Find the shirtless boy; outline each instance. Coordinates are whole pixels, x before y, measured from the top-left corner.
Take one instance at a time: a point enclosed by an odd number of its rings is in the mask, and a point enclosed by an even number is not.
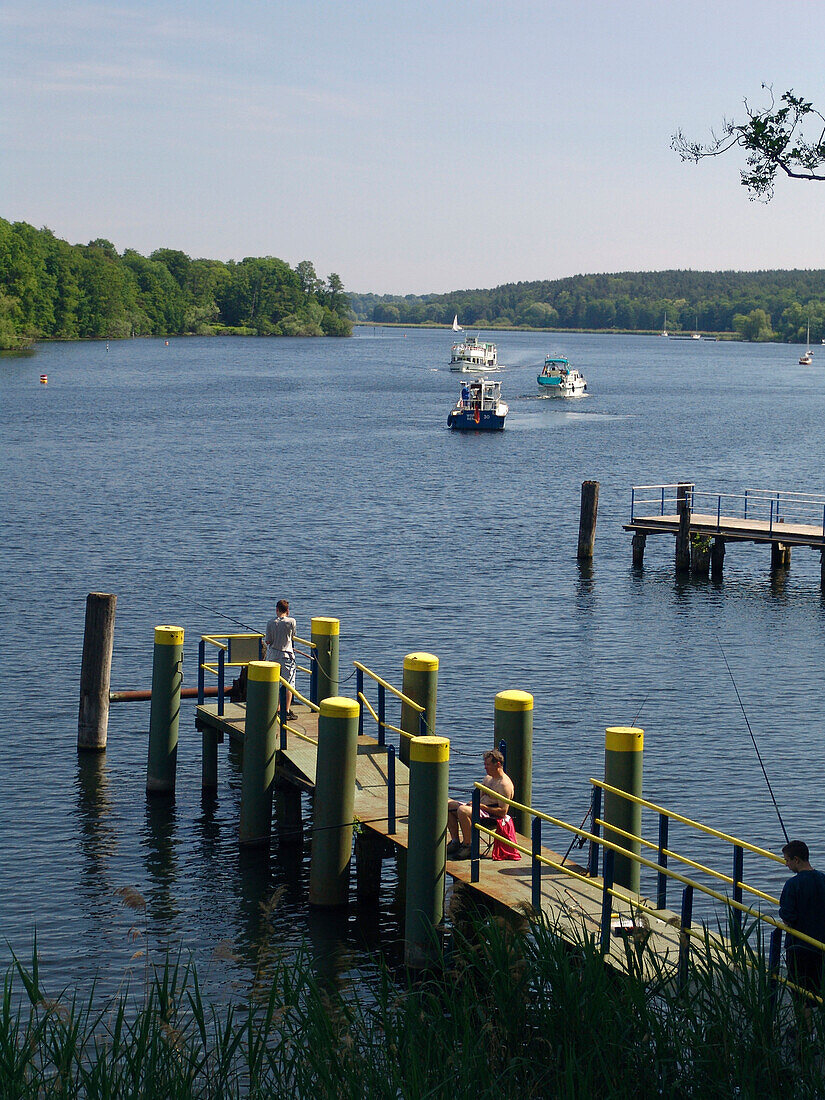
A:
[[[498,750],[489,750],[483,757],[486,775],[479,781],[498,794],[500,799],[484,791],[481,792],[480,819],[494,822],[504,817],[508,812],[509,802],[514,796],[514,786],[512,781],[503,770],[503,756]],[[452,799],[448,803],[448,828],[450,839],[446,851],[447,857],[451,859],[469,859],[472,830],[472,804]]]

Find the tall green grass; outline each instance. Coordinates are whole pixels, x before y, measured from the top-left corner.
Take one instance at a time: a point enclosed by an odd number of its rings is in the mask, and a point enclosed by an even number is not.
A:
[[[213,1005],[203,997],[195,967],[170,957],[151,966],[143,982],[110,998],[49,997],[40,980],[36,945],[29,962],[16,961],[4,980],[0,1020],[0,1095],[4,1097],[164,1098],[305,1097],[337,1100],[514,1097],[825,1097],[822,1013],[814,1012],[811,1032],[792,1042],[788,1029],[803,1028],[787,998],[772,1006],[770,981],[761,955],[744,945],[731,966],[708,938],[694,949],[688,986],[680,991],[669,970],[644,983],[606,968],[593,941],[567,945],[544,923],[517,930],[490,920],[454,933],[438,967],[423,976],[392,972],[384,965],[369,983],[335,990],[317,980],[308,957],[286,960],[272,953],[252,979],[244,1001]],[[642,942],[629,947],[631,960],[647,950]]]

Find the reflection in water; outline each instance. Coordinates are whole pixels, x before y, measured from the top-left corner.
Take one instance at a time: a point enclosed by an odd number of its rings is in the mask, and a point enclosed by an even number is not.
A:
[[[179,913],[178,905],[173,890],[177,874],[176,851],[176,806],[172,798],[154,796],[147,799],[144,827],[140,842],[149,884],[147,892],[147,899],[151,919],[164,925],[170,925]]]
[[[80,893],[88,912],[92,917],[100,913],[99,897],[110,894],[113,887],[109,871],[110,862],[117,849],[117,835],[111,820],[112,806],[108,796],[108,778],[105,753],[84,753],[77,754],[76,801],[79,826],[79,844],[82,857],[80,883]]]
[[[311,951],[311,964],[320,983],[331,990],[340,988],[342,974],[352,967],[353,961],[352,948],[345,942],[349,932],[349,907],[343,906],[339,908],[326,909],[313,907],[309,911],[307,920],[308,940]]]

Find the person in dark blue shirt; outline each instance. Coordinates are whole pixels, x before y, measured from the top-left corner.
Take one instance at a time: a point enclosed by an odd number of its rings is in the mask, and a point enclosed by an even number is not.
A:
[[[811,866],[808,846],[802,841],[792,840],[781,849],[786,865],[794,877],[787,881],[780,896],[780,918],[789,928],[821,942],[825,942],[825,875]],[[789,981],[810,993],[822,996],[823,962],[823,950],[786,932],[785,947]],[[804,1001],[805,1014],[809,1017],[811,1002],[807,996]]]

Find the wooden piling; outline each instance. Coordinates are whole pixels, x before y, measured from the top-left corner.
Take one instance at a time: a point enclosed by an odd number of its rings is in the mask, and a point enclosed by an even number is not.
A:
[[[612,727],[606,729],[605,754],[605,782],[615,788],[638,798],[642,797],[642,774],[644,730],[634,727]],[[639,838],[641,834],[641,806],[637,803],[606,790],[604,806],[605,839],[619,845],[636,855],[640,855],[640,840],[630,840],[608,826],[612,825]],[[638,893],[640,888],[640,867],[639,863],[617,852],[615,856],[614,873],[616,883]]]
[[[359,703],[346,697],[331,697],[320,701],[315,796],[313,810],[312,843],[309,885],[309,905],[325,907],[343,906],[348,903],[352,844],[358,738]]]
[[[184,630],[178,626],[163,625],[155,628],[154,635],[153,669],[146,790],[147,795],[171,795],[175,792],[180,704],[180,694],[183,676],[182,664],[183,656]]]
[[[636,532],[632,539],[632,564],[634,568],[643,568],[647,534],[643,532]]]
[[[689,493],[692,486],[688,483],[680,483],[677,488],[677,513],[679,517],[679,526],[676,536],[675,567],[677,575],[683,575],[690,572],[690,502]]]
[[[771,570],[784,569],[790,567],[791,551],[792,546],[778,542],[771,542]]]
[[[110,680],[114,633],[116,602],[117,598],[115,594],[89,593],[87,597],[80,682],[77,751],[104,751],[107,743]]]
[[[277,738],[277,717],[281,666],[278,662],[264,661],[252,661],[248,666],[247,700],[243,754],[241,803],[239,829],[239,843],[243,846],[268,845],[271,838],[271,824]]]
[[[577,555],[578,561],[586,561],[592,559],[594,551],[595,532],[596,526],[600,483],[596,481],[584,481],[581,487],[580,519]]]
[[[435,732],[437,687],[439,659],[431,653],[416,652],[405,656],[403,663],[402,690],[403,694],[424,708],[424,717],[427,735],[432,736]],[[400,728],[412,736],[418,736],[421,731],[421,713],[402,701]],[[399,759],[406,765],[409,761],[409,737],[401,737]]]
[[[719,579],[723,573],[725,550],[725,537],[717,536],[714,537],[711,552],[711,575]]]
[[[690,540],[690,571],[693,576],[707,578],[710,570],[711,544],[711,539],[707,537],[694,535]]]
[[[280,843],[300,842],[303,838],[303,823],[301,790],[290,782],[276,778],[274,786],[274,793],[275,813]]]
[[[534,699],[532,694],[519,690],[508,690],[497,693],[494,703],[494,739],[496,747],[503,740],[506,746],[507,772],[514,784],[514,797],[516,801],[528,806],[532,804],[533,724]],[[510,812],[516,831],[522,833],[529,833],[531,818],[525,812],[514,808]]]
[[[382,870],[382,859],[384,852],[383,838],[371,831],[361,831],[355,839],[356,875],[357,900],[359,905],[373,904],[379,896]]]
[[[436,959],[438,930],[443,918],[446,850],[449,754],[449,741],[444,737],[426,736],[412,739],[410,745],[409,802],[405,921],[405,961],[409,967],[426,967]]]

